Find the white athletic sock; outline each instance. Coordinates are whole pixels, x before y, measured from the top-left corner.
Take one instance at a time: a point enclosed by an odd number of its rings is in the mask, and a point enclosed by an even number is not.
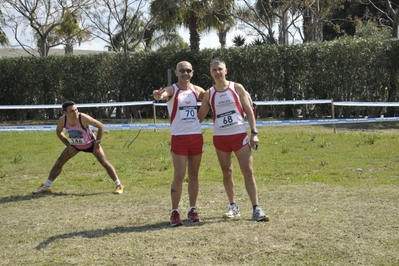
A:
[[[44,184],[44,185],[48,187],[51,186],[51,185],[53,181],[52,181],[48,179],[47,179]]]
[[[194,208],[196,208],[196,206],[190,206],[188,210],[189,212]]]
[[[171,213],[173,213],[173,211],[178,211],[176,212],[180,213],[178,209],[172,209]]]
[[[121,184],[120,180],[118,179],[114,181],[114,182],[117,187],[120,183]]]

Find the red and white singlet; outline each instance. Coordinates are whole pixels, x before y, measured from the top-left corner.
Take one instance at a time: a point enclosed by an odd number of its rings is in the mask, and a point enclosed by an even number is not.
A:
[[[246,126],[244,117],[244,113],[240,99],[240,95],[236,92],[234,82],[230,82],[228,88],[223,91],[217,91],[214,86],[210,90],[210,95],[209,102],[213,112],[214,130],[214,136],[226,135],[230,135],[242,133],[246,133]]]
[[[184,89],[179,88],[176,84],[172,85],[174,91],[173,95],[167,104],[168,111],[170,115],[171,135],[181,135],[202,134],[201,129],[201,125],[198,118],[197,114],[197,110],[198,94],[195,89],[193,85],[190,83],[188,88]]]

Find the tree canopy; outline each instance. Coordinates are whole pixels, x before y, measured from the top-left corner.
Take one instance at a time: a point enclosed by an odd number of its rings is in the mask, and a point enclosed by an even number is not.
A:
[[[9,45],[9,37],[1,29],[6,27],[12,30],[16,42],[32,56],[31,50],[36,51],[44,57],[52,47],[63,45],[69,53],[73,52],[73,46],[98,38],[104,41],[109,50],[118,53],[130,53],[140,51],[152,51],[166,47],[172,47],[185,50],[187,46],[178,32],[182,27],[189,30],[189,48],[193,51],[199,51],[202,36],[210,32],[216,32],[219,39],[220,47],[227,47],[227,33],[233,30],[248,41],[247,45],[283,45],[330,41],[343,36],[354,36],[359,29],[365,25],[376,28],[368,33],[376,35],[378,30],[389,30],[391,38],[398,38],[399,20],[399,0],[305,0],[244,0],[240,1],[228,0],[68,0],[64,1],[52,0],[0,0],[2,4],[0,8],[0,45]]]

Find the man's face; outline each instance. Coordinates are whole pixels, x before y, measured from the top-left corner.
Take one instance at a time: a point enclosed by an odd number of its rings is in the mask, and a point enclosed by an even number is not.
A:
[[[225,79],[225,75],[227,74],[227,70],[224,64],[216,63],[211,66],[211,68],[210,73],[212,77],[216,80],[221,79]]]
[[[77,109],[76,105],[74,105],[67,107],[66,111],[64,111],[64,114],[70,119],[78,118],[78,107]]]
[[[182,79],[186,81],[189,81],[193,75],[194,71],[192,68],[191,64],[185,63],[183,63],[178,65],[176,70],[175,71],[175,75],[180,79]]]

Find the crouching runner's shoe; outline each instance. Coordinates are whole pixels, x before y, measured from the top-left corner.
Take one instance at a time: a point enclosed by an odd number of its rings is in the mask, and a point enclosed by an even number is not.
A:
[[[198,210],[197,212],[196,208],[192,208],[188,213],[188,220],[191,222],[200,222],[200,218],[198,214]]]
[[[50,187],[49,186],[45,186],[43,183],[37,190],[32,191],[33,194],[49,194],[54,192],[50,189]]]
[[[124,186],[122,184],[118,184],[120,185],[117,185],[114,192],[112,193],[117,194],[122,194],[123,192]]]

